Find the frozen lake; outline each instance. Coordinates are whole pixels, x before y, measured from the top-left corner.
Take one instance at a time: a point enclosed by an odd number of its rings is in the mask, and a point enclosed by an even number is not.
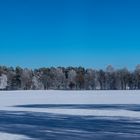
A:
[[[3,140],[53,140],[94,140],[119,140],[140,140],[140,91],[20,91],[4,92],[0,91],[0,138]]]

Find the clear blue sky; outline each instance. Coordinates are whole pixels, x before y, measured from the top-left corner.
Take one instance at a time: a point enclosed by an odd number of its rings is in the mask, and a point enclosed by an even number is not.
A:
[[[36,68],[46,66],[80,66],[98,68],[105,68],[108,64],[112,64],[113,66],[118,68],[123,67],[127,67],[130,69],[134,68],[136,64],[140,63],[140,0],[0,0],[0,65],[14,66],[18,65],[24,67]]]

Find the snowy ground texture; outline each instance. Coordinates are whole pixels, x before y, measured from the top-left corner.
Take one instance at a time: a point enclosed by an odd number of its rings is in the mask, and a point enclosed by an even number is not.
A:
[[[140,91],[53,91],[1,91],[0,94],[0,140],[67,140],[130,140],[140,140]]]

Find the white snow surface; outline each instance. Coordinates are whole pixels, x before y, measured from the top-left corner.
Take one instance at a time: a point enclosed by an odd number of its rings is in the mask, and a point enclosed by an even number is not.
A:
[[[24,139],[28,140],[32,140],[31,139],[25,136],[21,135],[13,134],[0,132],[0,139],[3,140],[26,140]]]
[[[140,104],[140,91],[99,91],[101,90],[93,91],[68,91],[42,90],[43,91],[38,90],[32,91],[0,91],[0,107],[3,106],[7,106],[31,104]]]
[[[0,94],[0,110],[13,111],[19,111],[40,112],[46,113],[63,114],[72,115],[93,116],[109,116],[114,117],[112,116],[129,117],[133,117],[140,118],[140,112],[134,111],[117,109],[115,110],[111,110],[91,109],[72,109],[68,108],[64,109],[58,108],[30,108],[18,107],[14,107],[12,106],[21,105],[25,105],[40,104],[38,105],[45,104],[140,104],[140,91],[61,91],[47,90],[45,91],[1,91]]]

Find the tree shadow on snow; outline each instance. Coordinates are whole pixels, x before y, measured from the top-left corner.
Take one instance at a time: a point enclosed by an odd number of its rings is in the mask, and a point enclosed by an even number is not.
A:
[[[91,116],[87,117],[79,116],[65,115],[61,115],[45,113],[23,112],[4,111],[0,111],[0,132],[1,132],[24,135],[33,139],[44,140],[110,140],[108,139],[115,140],[125,140],[125,139],[129,140],[133,139],[134,140],[140,139],[140,123],[129,119],[124,118],[100,117],[93,117]]]

